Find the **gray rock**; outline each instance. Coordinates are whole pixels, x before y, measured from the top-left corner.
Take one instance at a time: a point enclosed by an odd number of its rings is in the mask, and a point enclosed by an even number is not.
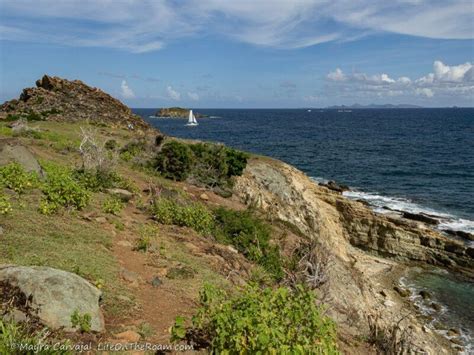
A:
[[[419,293],[420,296],[425,300],[427,300],[431,298],[431,294],[427,291],[425,290],[421,290]]]
[[[156,288],[157,287],[159,287],[162,283],[162,282],[158,276],[155,276],[151,281],[151,285]]]
[[[107,192],[108,193],[119,199],[123,202],[127,202],[131,200],[133,197],[133,193],[130,192],[130,191],[123,189],[115,188],[111,188],[113,189],[108,189],[106,190]]]
[[[44,175],[44,173],[36,158],[33,155],[28,149],[20,144],[16,141],[11,139],[0,139],[0,166],[6,165],[13,162],[16,162],[22,166],[26,171],[31,172],[35,172],[42,176]]]
[[[91,317],[91,330],[98,332],[104,331],[104,320],[99,305],[99,301],[102,295],[101,291],[84,279],[75,274],[53,268],[36,266],[30,267],[22,266],[4,265],[0,267],[0,282],[8,287],[17,288],[24,294],[27,299],[30,299],[31,309],[36,310],[35,314],[42,323],[53,329],[63,328],[67,331],[76,331],[71,322],[71,316],[76,310],[80,315],[89,314]]]
[[[13,310],[9,312],[3,316],[3,320],[7,322],[11,322],[12,321],[16,323],[21,323],[26,322],[28,318],[26,314],[22,311],[17,309],[13,309]]]

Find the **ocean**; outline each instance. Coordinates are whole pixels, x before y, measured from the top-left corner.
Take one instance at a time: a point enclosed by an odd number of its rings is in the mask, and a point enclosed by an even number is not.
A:
[[[445,108],[441,109],[361,109],[343,113],[333,109],[312,109],[310,113],[305,109],[196,109],[195,112],[206,114],[209,118],[198,119],[199,127],[186,127],[185,120],[147,118],[156,111],[149,109],[133,109],[165,134],[185,138],[221,142],[232,147],[277,158],[295,166],[317,181],[333,180],[351,187],[351,191],[344,193],[349,198],[364,199],[378,212],[387,214],[388,209],[430,214],[440,220],[439,229],[450,229],[474,233],[474,108]],[[413,290],[430,289],[434,300],[444,305],[440,320],[449,325],[461,328],[469,349],[474,349],[472,338],[474,323],[470,310],[474,310],[474,285],[457,279],[452,275],[434,274],[421,272],[405,281]]]

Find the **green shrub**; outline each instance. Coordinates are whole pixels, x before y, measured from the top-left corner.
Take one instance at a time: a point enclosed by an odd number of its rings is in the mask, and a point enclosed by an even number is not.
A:
[[[12,211],[12,207],[10,201],[8,197],[3,195],[1,191],[0,192],[0,215],[4,215],[9,213]]]
[[[199,344],[208,344],[212,353],[248,353],[275,354],[279,353],[290,354],[339,354],[336,343],[336,330],[334,322],[330,318],[324,316],[322,307],[316,305],[315,295],[309,290],[299,286],[294,290],[282,287],[275,289],[268,288],[262,289],[254,286],[234,295],[230,295],[219,289],[206,285],[200,294],[200,307],[192,320],[192,328],[187,332],[185,328],[185,320],[181,317],[177,318],[175,325],[172,329],[172,341],[178,341],[188,337],[196,337]]]
[[[57,212],[60,207],[70,208],[79,210],[83,208],[88,204],[90,197],[89,192],[74,179],[71,170],[57,165],[48,164],[45,168],[47,175],[47,179],[41,188],[45,196],[41,202],[40,207],[40,212],[44,214],[51,214]]]
[[[86,189],[91,191],[96,192],[102,191],[109,188],[117,187],[122,184],[122,178],[116,173],[112,171],[89,170],[81,169],[77,169],[72,172],[72,177],[82,186]]]
[[[153,203],[152,210],[154,217],[157,221],[163,224],[170,224],[189,227],[204,235],[210,235],[214,228],[214,219],[212,213],[203,205],[199,203],[190,203],[182,205],[172,200],[164,198],[160,198]]]
[[[125,161],[129,161],[146,149],[146,142],[142,140],[136,140],[138,141],[133,141],[126,144],[120,151],[120,155],[121,159]]]
[[[22,194],[25,190],[33,188],[37,186],[39,181],[37,174],[33,172],[26,172],[24,168],[18,163],[14,162],[4,166],[0,168],[0,185],[8,188],[14,191],[19,194]]]
[[[75,310],[73,314],[71,316],[71,323],[74,328],[78,328],[82,333],[87,333],[91,331],[91,315],[87,313],[83,314],[82,314],[77,310]]]
[[[214,211],[215,219],[217,226],[215,234],[216,239],[220,242],[233,245],[250,260],[255,262],[260,265],[277,280],[281,279],[283,276],[282,264],[278,246],[270,244],[271,230],[269,226],[262,221],[252,215],[251,211],[237,211],[226,209],[221,207]]]
[[[154,164],[155,169],[167,178],[182,181],[186,179],[190,173],[193,162],[193,155],[191,150],[188,145],[177,141],[171,141],[164,144],[161,151],[156,156]]]
[[[115,215],[119,215],[122,210],[124,207],[124,205],[121,200],[115,197],[107,197],[103,203],[102,208],[102,209],[104,213],[109,213]]]
[[[168,178],[180,181],[187,179],[188,177],[193,181],[199,184],[210,187],[218,187],[222,189],[229,189],[232,185],[232,176],[241,175],[247,163],[248,154],[223,146],[225,145],[206,143],[188,144],[175,141],[171,141],[164,144],[162,149],[157,155],[153,165],[162,175]]]
[[[247,153],[233,149],[233,148],[226,147],[226,157],[228,168],[228,177],[234,176],[238,176],[242,175],[243,171],[246,167],[249,156]]]

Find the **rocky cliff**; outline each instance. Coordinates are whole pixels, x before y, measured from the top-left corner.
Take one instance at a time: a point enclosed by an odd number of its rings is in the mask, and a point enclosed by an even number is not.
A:
[[[138,116],[132,113],[128,107],[100,89],[91,87],[78,80],[71,81],[57,77],[45,75],[40,79],[36,81],[36,87],[25,88],[18,99],[8,101],[0,106],[0,119],[14,120],[20,118],[25,118],[29,120],[48,120],[73,122],[83,120],[88,120],[92,123],[146,129],[150,126]]]
[[[284,163],[267,158],[254,158],[249,163],[244,174],[236,183],[235,190],[243,202],[258,208],[273,218],[293,224],[306,236],[315,241],[332,259],[331,267],[327,269],[329,282],[323,288],[322,293],[328,296],[324,299],[330,306],[330,312],[345,333],[354,335],[366,332],[376,324],[382,328],[388,329],[399,322],[402,317],[407,315],[402,322],[404,329],[410,329],[414,346],[432,353],[450,353],[450,347],[428,330],[423,327],[423,321],[414,316],[407,303],[392,289],[397,283],[401,271],[414,262],[431,264],[448,267],[471,274],[474,268],[474,249],[459,241],[453,240],[425,227],[420,223],[390,218],[376,214],[362,203],[349,200],[337,193],[316,184],[300,171]]]

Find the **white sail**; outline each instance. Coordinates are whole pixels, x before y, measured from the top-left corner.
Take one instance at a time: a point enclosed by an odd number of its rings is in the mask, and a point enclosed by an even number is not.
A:
[[[189,114],[187,126],[194,126],[198,125],[198,124],[194,115],[191,109],[189,112]]]

